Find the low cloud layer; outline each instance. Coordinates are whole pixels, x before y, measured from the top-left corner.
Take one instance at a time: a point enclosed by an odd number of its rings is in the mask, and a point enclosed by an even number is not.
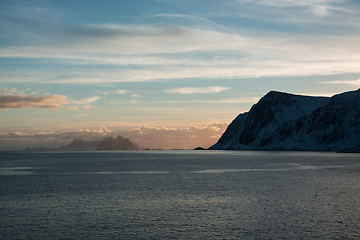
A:
[[[172,149],[176,148],[183,149],[191,149],[200,146],[204,147],[208,147],[217,142],[228,125],[227,123],[211,123],[204,127],[192,126],[185,128],[170,128],[164,127],[160,128],[154,127],[144,126],[128,131],[121,132],[122,136],[129,138],[139,144],[140,146],[148,148],[157,148]]]
[[[356,80],[336,80],[332,81],[322,82],[320,83],[327,84],[344,84],[351,85],[360,86],[360,79]]]
[[[92,103],[100,99],[100,97],[99,96],[95,96],[93,97],[89,97],[81,99],[82,100],[71,101],[72,104],[84,105]]]
[[[62,133],[47,132],[29,133],[17,132],[13,132],[8,134],[4,133],[0,133],[0,138],[7,138],[11,139],[22,138],[33,138],[38,139],[42,138],[45,139],[49,138],[64,139],[68,139],[81,138],[85,140],[92,140],[101,139],[104,137],[108,136],[111,132],[110,130],[105,127],[103,127],[98,130],[81,129],[74,131],[66,131]]]
[[[74,131],[67,131],[60,133],[49,132],[27,133],[20,132],[4,133],[0,133],[0,141],[1,145],[13,150],[20,150],[28,146],[31,147],[57,147],[69,144],[73,138],[80,138],[86,140],[100,140],[110,136],[115,137],[119,135],[128,138],[145,148],[184,149],[191,149],[199,146],[208,147],[217,142],[217,141],[226,129],[228,125],[227,123],[211,123],[204,127],[194,126],[183,128],[155,127],[144,126],[130,130],[113,132],[105,127],[103,127],[98,130],[82,129]]]

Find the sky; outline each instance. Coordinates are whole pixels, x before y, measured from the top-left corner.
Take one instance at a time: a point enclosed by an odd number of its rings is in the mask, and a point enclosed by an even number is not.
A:
[[[246,112],[263,96],[271,90],[315,96],[331,96],[335,94],[360,88],[360,1],[354,0],[131,0],[106,0],[102,1],[84,0],[0,0],[0,150],[20,150],[26,147],[57,147],[69,144],[76,137],[86,140],[122,135],[146,148],[182,148],[209,147],[217,141],[228,125],[238,114]]]

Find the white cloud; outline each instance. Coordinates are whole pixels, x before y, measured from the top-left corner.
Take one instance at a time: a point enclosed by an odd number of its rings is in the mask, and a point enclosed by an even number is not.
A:
[[[343,3],[347,1],[345,0],[295,0],[297,1],[291,0],[262,0],[258,1],[250,0],[239,0],[239,2],[245,2],[250,3],[248,2],[264,5],[283,8],[300,7],[305,7],[309,9],[314,15],[321,17],[326,15],[330,13],[331,10],[339,10],[339,8],[335,6],[334,7],[334,3]]]
[[[128,90],[126,89],[120,89],[116,90],[116,93],[119,94],[123,94],[128,93]]]
[[[67,74],[55,71],[6,70],[0,71],[3,82],[65,83],[70,84],[97,84],[101,83],[155,81],[173,79],[201,78],[212,79],[277,76],[301,76],[338,74],[359,72],[360,58],[358,48],[359,37],[355,34],[317,34],[313,38],[308,34],[281,32],[277,34],[266,34],[262,32],[247,34],[245,29],[233,29],[231,33],[221,26],[202,17],[185,14],[172,14],[164,13],[148,17],[151,18],[158,17],[188,19],[207,24],[194,24],[189,26],[145,24],[116,24],[112,23],[75,25],[67,26],[51,18],[49,24],[44,18],[41,25],[27,14],[34,25],[17,23],[16,27],[7,26],[6,30],[25,41],[21,46],[10,46],[0,48],[0,57],[23,57],[47,62],[51,61],[62,64],[95,65],[115,65],[121,67],[108,69],[105,73],[101,67],[83,70],[69,70]],[[358,25],[358,10],[351,9],[344,0],[261,0],[257,1],[239,0],[240,3],[252,3],[251,10],[256,5],[253,17],[263,16],[264,5],[279,8],[296,8],[296,11],[307,9],[320,16],[335,12],[339,15],[321,22],[322,26],[330,21],[331,24],[342,23],[354,30]],[[279,9],[279,11],[303,20],[308,18],[303,15]],[[121,94],[127,93],[120,89],[116,93]],[[230,14],[237,10],[233,9],[225,14]],[[353,11],[350,15],[344,11]],[[46,15],[39,15],[40,19]],[[134,69],[128,65],[135,65]],[[339,5],[345,9],[340,9]]]
[[[215,86],[211,87],[189,87],[177,88],[173,88],[165,90],[166,93],[172,93],[185,94],[189,94],[208,93],[216,93],[228,90],[231,89],[228,87]]]
[[[225,99],[211,100],[193,100],[175,101],[165,101],[147,102],[141,102],[144,103],[220,103],[218,104],[225,103],[235,103],[233,104],[240,103],[255,103],[261,98],[259,97],[241,97],[237,98],[236,97],[232,98]]]
[[[167,103],[184,103],[188,104],[197,103],[210,103],[223,104],[227,104],[250,103],[255,103],[259,101],[260,97],[234,97],[232,98],[225,99],[211,100],[191,100],[173,101],[175,100],[159,101],[141,102],[141,104],[148,104]],[[129,103],[139,103],[134,99],[130,101],[118,101],[114,100],[109,103],[112,103],[124,104]],[[171,110],[174,110],[179,111],[178,107]],[[149,109],[151,108],[146,108]]]
[[[84,105],[92,103],[100,99],[102,97],[96,96],[92,97],[87,97],[80,100],[74,100],[70,102],[73,104],[75,104]]]
[[[201,26],[202,28],[205,27],[215,29],[223,30],[229,32],[231,31],[227,28],[209,20],[205,18],[193,15],[181,14],[158,14],[150,17],[151,18],[158,17],[177,18],[182,18],[186,19],[195,20],[197,24]]]
[[[131,97],[141,97],[141,95],[135,94],[131,94]]]
[[[94,107],[90,104],[88,104],[81,107],[84,109],[90,109]]]
[[[356,80],[341,80],[327,81],[326,82],[324,81],[319,83],[326,84],[342,84],[353,85],[360,86],[360,79]]]
[[[235,97],[233,98],[217,100],[210,100],[204,101],[202,102],[213,103],[255,103],[259,101],[261,99],[258,97],[241,97],[237,98]]]
[[[54,71],[14,71],[8,70],[0,71],[4,82],[22,82],[53,83],[82,84],[93,84],[117,82],[137,82],[176,79],[200,78],[207,79],[240,78],[277,76],[301,76],[338,74],[359,72],[360,54],[356,51],[360,38],[345,36],[331,37],[327,36],[319,38],[302,36],[295,38],[283,38],[263,37],[251,39],[248,44],[232,50],[236,54],[231,56],[224,54],[219,57],[194,57],[182,55],[181,57],[139,55],[135,56],[114,56],[106,58],[100,55],[91,56],[99,63],[120,65],[120,68],[109,69],[105,72],[100,68],[82,70],[81,68],[69,70],[67,75]],[[218,39],[218,44],[226,49],[230,44],[226,40]],[[115,92],[121,94],[129,93],[127,89],[120,89]],[[128,64],[137,65],[136,69],[124,67]],[[78,57],[91,64],[86,57],[80,54]],[[217,49],[209,47],[207,51],[212,51]],[[235,57],[237,53],[242,57]],[[170,44],[170,41],[163,44]]]
[[[206,126],[202,127],[197,126],[193,126],[182,128],[160,127],[154,127],[144,126],[127,131],[119,132],[123,136],[129,138],[143,147],[150,148],[180,148],[191,149],[200,146],[205,147],[209,147],[217,141],[225,130],[229,124],[225,123],[211,123]]]
[[[81,117],[86,117],[92,115],[90,114],[79,114],[76,116]]]
[[[101,95],[108,95],[112,93],[112,91],[111,91],[98,90],[94,92],[98,94]]]

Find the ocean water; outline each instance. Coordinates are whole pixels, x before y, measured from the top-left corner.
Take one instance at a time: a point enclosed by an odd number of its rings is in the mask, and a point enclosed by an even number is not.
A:
[[[360,239],[360,154],[301,152],[212,151],[112,151],[110,152],[84,152],[0,153],[0,239],[6,239]]]

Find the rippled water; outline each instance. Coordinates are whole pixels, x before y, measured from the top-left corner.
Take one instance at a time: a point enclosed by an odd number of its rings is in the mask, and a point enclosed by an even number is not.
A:
[[[7,239],[208,239],[360,239],[360,154],[296,152],[207,151],[125,151],[120,152],[0,153],[0,200],[1,214],[0,239]]]

